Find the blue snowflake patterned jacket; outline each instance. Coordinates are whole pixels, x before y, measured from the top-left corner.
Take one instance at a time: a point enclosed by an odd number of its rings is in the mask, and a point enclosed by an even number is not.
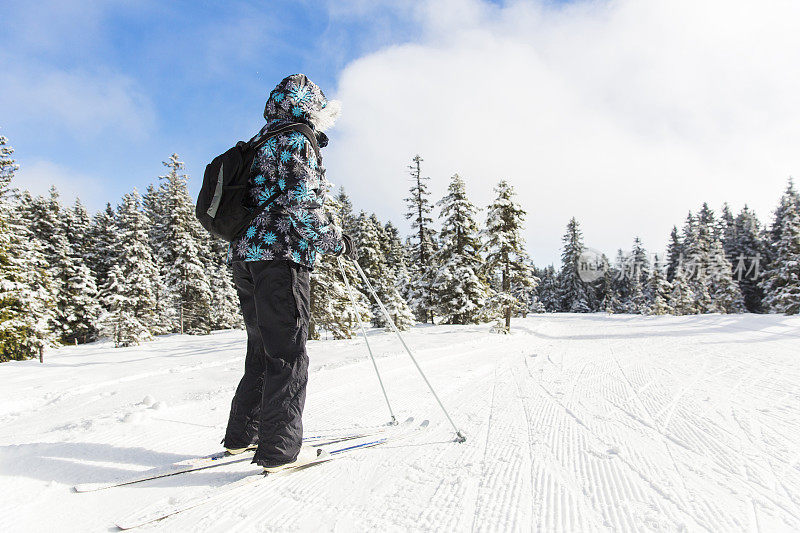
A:
[[[261,205],[277,191],[283,192],[272,204],[265,209],[229,248],[229,260],[255,261],[277,259],[285,259],[313,268],[317,253],[341,254],[343,247],[341,229],[333,223],[324,212],[323,205],[329,184],[325,177],[325,170],[307,138],[300,132],[289,132],[271,138],[259,149],[252,167],[248,190],[248,201],[253,208]],[[284,79],[270,94],[264,113],[267,122],[255,139],[292,122],[303,122],[314,128],[313,115],[328,104],[321,90],[303,74],[295,74]]]

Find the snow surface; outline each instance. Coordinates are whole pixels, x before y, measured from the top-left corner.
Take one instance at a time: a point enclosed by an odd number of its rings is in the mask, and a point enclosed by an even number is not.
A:
[[[544,314],[514,321],[512,335],[491,334],[488,326],[418,326],[406,338],[468,439],[464,445],[450,442],[454,435],[393,335],[375,330],[370,335],[399,417],[431,418],[431,429],[408,441],[370,450],[236,492],[222,503],[197,508],[143,528],[173,531],[528,530],[559,531],[798,531],[800,527],[800,317],[748,315],[662,317]],[[72,484],[112,480],[119,475],[218,450],[231,397],[243,366],[244,332],[230,331],[203,337],[167,336],[137,348],[115,349],[105,342],[49,352],[43,365],[35,361],[0,364],[0,531],[109,531],[115,519],[149,503],[200,494],[253,470],[247,462],[88,494],[72,493]],[[311,373],[306,415],[306,432],[381,424],[389,418],[362,340],[309,342]]]

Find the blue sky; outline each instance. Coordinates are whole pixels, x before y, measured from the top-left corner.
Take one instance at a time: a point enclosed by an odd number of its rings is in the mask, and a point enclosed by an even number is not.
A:
[[[21,167],[16,185],[44,193],[54,182],[69,202],[78,194],[92,210],[136,187],[142,190],[163,172],[162,161],[175,151],[185,160],[194,194],[207,161],[260,128],[266,95],[284,75],[303,71],[342,104],[343,112],[324,155],[330,181],[347,189],[356,205],[406,229],[404,200],[409,186],[406,168],[414,154],[421,153],[435,200],[443,195],[451,175],[459,172],[479,209],[491,202],[494,184],[505,178],[515,187],[528,214],[526,236],[531,255],[539,265],[558,261],[563,230],[572,215],[582,222],[586,244],[612,255],[639,236],[651,251],[664,248],[671,228],[707,200],[716,210],[727,200],[736,211],[746,203],[767,223],[788,177],[800,173],[800,77],[796,73],[800,58],[800,3],[790,0],[765,3],[749,0],[576,0],[568,3],[549,0],[281,0],[266,2],[185,2],[70,0],[4,0],[0,20],[0,133],[9,138]]]
[[[45,161],[57,166],[68,195],[77,191],[93,209],[106,200],[114,201],[134,186],[142,188],[161,173],[160,162],[176,151],[183,158],[196,186],[206,161],[238,140],[251,134],[261,126],[265,96],[284,75],[303,71],[324,88],[332,88],[342,67],[349,61],[376,48],[415,37],[413,27],[404,24],[402,9],[328,8],[321,2],[280,0],[267,2],[44,2],[32,10],[28,2],[5,2],[0,23],[0,84],[15,88],[0,97],[3,111],[0,126],[15,148],[24,185],[42,191],[47,185],[25,181],[27,165]],[[49,86],[31,93],[31,85]],[[28,179],[42,181],[40,172]],[[67,184],[72,175],[77,187]],[[44,165],[42,174],[53,167]]]

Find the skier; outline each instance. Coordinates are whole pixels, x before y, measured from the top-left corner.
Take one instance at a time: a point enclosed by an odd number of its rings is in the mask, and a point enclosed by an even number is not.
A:
[[[351,239],[324,214],[322,206],[328,187],[324,169],[309,140],[302,132],[294,131],[270,137],[256,155],[247,189],[249,206],[255,208],[262,205],[277,192],[281,192],[229,247],[229,258],[247,332],[245,371],[234,396],[223,443],[229,453],[236,454],[257,446],[253,461],[270,472],[305,463],[314,457],[317,450],[302,447],[302,421],[309,361],[305,349],[310,313],[309,276],[318,253],[330,253],[355,259],[357,255]],[[270,94],[263,114],[267,122],[257,136],[256,140],[288,124],[301,122],[311,127],[319,147],[326,147],[328,139],[323,132],[333,125],[341,109],[338,101],[328,101],[319,87],[302,74],[294,74],[281,81]]]

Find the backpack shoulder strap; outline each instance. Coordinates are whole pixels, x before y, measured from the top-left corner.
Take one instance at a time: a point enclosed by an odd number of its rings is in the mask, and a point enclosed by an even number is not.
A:
[[[315,153],[317,160],[321,160],[320,148],[315,134],[311,127],[306,124],[301,123],[297,123],[292,125],[292,129],[301,133],[305,135],[309,141]]]
[[[319,161],[321,158],[320,149],[315,135],[311,127],[303,123],[291,123],[269,132],[259,138],[258,135],[254,137],[247,143],[248,147],[257,150],[266,143],[266,141],[275,136],[290,131],[297,131],[305,135],[310,142],[317,158]]]

